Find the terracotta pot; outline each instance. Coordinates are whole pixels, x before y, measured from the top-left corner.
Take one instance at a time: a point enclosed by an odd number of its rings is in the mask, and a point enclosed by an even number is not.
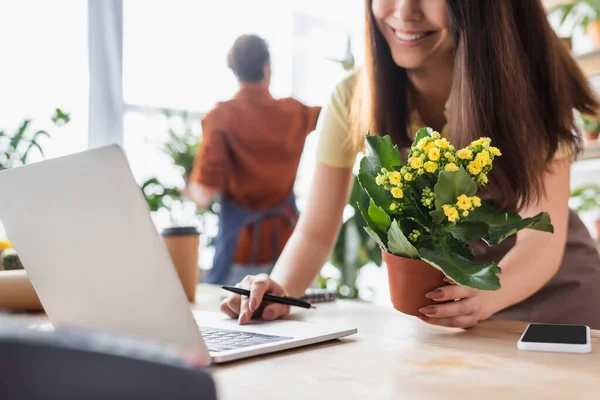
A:
[[[175,227],[162,230],[162,238],[168,250],[187,297],[190,302],[195,302],[196,285],[198,284],[199,268],[198,262],[199,240],[199,233],[195,227]]]
[[[592,41],[595,49],[600,49],[600,20],[595,20],[597,21],[591,22],[589,23],[587,27],[586,33],[587,35]]]
[[[387,267],[391,299],[395,309],[405,314],[416,316],[423,316],[418,310],[423,307],[434,304],[437,302],[425,297],[427,293],[437,288],[448,284],[443,281],[444,274],[424,261],[409,259],[393,255],[383,250],[382,255]]]
[[[600,219],[596,219],[595,222],[596,237],[599,242],[600,240]]]

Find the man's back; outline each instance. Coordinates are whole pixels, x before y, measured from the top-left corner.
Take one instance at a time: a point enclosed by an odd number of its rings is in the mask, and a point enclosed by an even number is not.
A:
[[[270,94],[265,83],[243,83],[240,90],[231,100],[220,103],[203,118],[203,137],[191,180],[219,190],[223,196],[247,208],[255,211],[268,209],[282,203],[292,194],[295,179],[306,136],[315,129],[320,107],[308,107],[293,99],[275,100]],[[252,235],[250,226],[241,231],[239,248],[235,260],[239,263],[247,262],[251,251]],[[260,233],[261,242],[258,262],[270,261],[271,220],[266,220]],[[293,230],[283,218],[279,218],[280,251]]]
[[[210,169],[219,165],[224,166],[217,173],[221,176],[219,184],[222,193],[238,203],[255,210],[271,207],[284,201],[292,191],[306,136],[315,128],[317,118],[320,109],[308,107],[291,98],[275,100],[269,93],[265,84],[245,84],[232,100],[221,103],[203,119],[203,142],[199,158],[206,157],[202,164],[211,163]]]

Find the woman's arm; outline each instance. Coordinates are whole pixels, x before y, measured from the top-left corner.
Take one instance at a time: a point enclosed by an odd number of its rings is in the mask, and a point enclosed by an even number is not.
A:
[[[569,211],[568,204],[570,189],[570,162],[565,159],[554,161],[550,166],[550,170],[544,176],[546,195],[539,203],[521,212],[522,217],[530,217],[542,211],[547,211],[550,215],[554,230],[553,234],[528,229],[518,232],[516,244],[499,263],[503,273],[499,275],[502,288],[496,291],[480,291],[455,285],[444,286],[428,294],[429,297],[441,302],[450,300],[461,299],[452,303],[426,307],[421,310],[426,321],[434,324],[455,327],[467,327],[475,325],[478,321],[486,319],[498,312],[531,296],[539,290],[556,274],[561,263],[566,243]]]
[[[559,268],[564,254],[567,236],[569,210],[568,203],[570,192],[570,162],[566,160],[552,162],[551,172],[547,172],[545,176],[546,197],[535,206],[521,212],[522,218],[531,217],[543,211],[547,211],[550,215],[554,230],[554,235],[534,230],[526,229],[517,233],[517,241],[515,245],[500,262],[502,272],[500,276],[502,289],[490,294],[491,315],[529,297],[538,291],[555,275]]]
[[[259,308],[263,295],[267,292],[277,295],[301,296],[314,280],[330,254],[339,231],[344,208],[348,201],[352,180],[352,169],[335,167],[319,163],[317,166],[306,208],[301,214],[297,225],[277,262],[271,275],[248,276],[240,283],[241,287],[249,288],[252,292],[249,298],[233,295],[222,303],[221,310],[232,318],[238,316],[241,324],[247,323],[255,311]],[[270,304],[262,310],[262,317],[267,320],[272,320],[289,312],[289,307],[279,304]]]

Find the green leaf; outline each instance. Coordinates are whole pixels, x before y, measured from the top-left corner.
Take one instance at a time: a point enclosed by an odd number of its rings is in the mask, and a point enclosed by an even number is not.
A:
[[[387,230],[379,230],[378,226],[371,218],[369,214],[362,204],[356,203],[364,220],[370,230],[377,235],[379,241],[384,242],[386,239]],[[371,232],[367,231],[369,234]]]
[[[366,156],[362,158],[358,175],[359,182],[361,186],[367,193],[372,200],[381,207],[388,210],[393,201],[389,195],[382,186],[377,185],[376,180],[376,176],[381,172],[381,165],[377,158]]]
[[[487,263],[476,265],[448,246],[436,243],[428,243],[419,249],[421,259],[425,260],[459,285],[481,290],[495,290],[500,289],[500,282],[497,274],[502,271],[495,262]]]
[[[463,243],[477,241],[485,237],[488,233],[489,226],[485,222],[475,221],[461,221],[453,224],[449,224],[444,227],[444,231],[448,233],[457,240]]]
[[[444,211],[440,209],[436,210],[434,210],[430,212],[430,216],[432,217],[433,221],[436,225],[440,225],[441,224],[446,220],[446,217]]]
[[[378,158],[381,167],[385,168],[391,171],[392,170],[402,166],[401,156],[397,146],[392,143],[391,137],[387,135],[383,137],[376,135],[370,135],[366,137],[367,147],[367,156]]]
[[[382,208],[377,206],[371,198],[368,213],[371,220],[377,227],[379,231],[387,232],[389,229],[391,224],[391,220],[389,216]]]
[[[477,190],[477,185],[471,178],[469,174],[462,167],[457,171],[443,171],[439,173],[438,181],[434,188],[434,192],[436,197],[435,204],[436,209],[441,209],[443,204],[455,204],[459,196],[464,194],[468,196],[474,196]]]
[[[431,136],[431,134],[433,131],[433,129],[427,127],[419,129],[417,132],[416,132],[414,141],[413,142],[415,145],[418,144],[420,140],[428,136]]]
[[[407,258],[415,259],[419,259],[419,253],[406,237],[400,228],[399,224],[395,219],[388,233],[388,247],[390,252],[395,255]]]
[[[510,213],[503,213],[493,214],[485,221],[489,226],[488,235],[483,238],[486,243],[491,246],[499,244],[508,237],[515,234],[522,229],[530,228],[541,231],[553,233],[553,228],[548,213],[542,212],[531,218],[522,219],[518,214]]]
[[[530,229],[536,230],[544,232],[554,233],[554,229],[549,215],[546,211],[541,213],[542,214],[541,219],[536,223],[528,227]]]
[[[367,226],[368,227],[364,227],[364,229],[374,241],[378,244],[380,248],[386,251],[387,251],[387,247],[379,237],[377,233],[369,227]]]

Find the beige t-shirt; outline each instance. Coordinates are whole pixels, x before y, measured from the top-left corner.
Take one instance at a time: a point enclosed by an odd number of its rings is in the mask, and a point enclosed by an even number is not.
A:
[[[332,94],[328,104],[324,107],[319,124],[319,139],[317,147],[317,160],[323,164],[336,167],[352,168],[356,161],[357,151],[352,149],[348,144],[347,137],[350,131],[349,126],[349,109],[351,101],[353,89],[356,79],[356,73],[354,73],[338,83]],[[411,124],[410,131],[413,135],[420,129],[426,126],[416,109],[412,109],[410,117]],[[561,159],[570,155],[570,149],[564,145],[560,145],[555,154],[555,159]],[[446,124],[440,133],[444,137],[448,137],[448,125]],[[446,116],[449,106],[449,102],[446,105]]]

